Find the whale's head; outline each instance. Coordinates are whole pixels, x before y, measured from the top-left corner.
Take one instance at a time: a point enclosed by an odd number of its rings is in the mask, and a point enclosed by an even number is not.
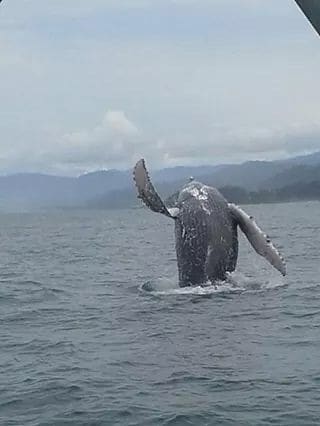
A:
[[[206,200],[207,200],[208,196],[207,189],[206,191],[206,186],[199,182],[192,179],[181,189],[178,196],[177,203],[180,204],[188,202],[202,202]]]

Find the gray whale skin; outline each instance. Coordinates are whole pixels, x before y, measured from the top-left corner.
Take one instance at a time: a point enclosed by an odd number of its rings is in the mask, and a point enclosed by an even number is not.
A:
[[[226,279],[227,274],[235,270],[238,256],[238,226],[245,235],[257,253],[262,256],[283,275],[286,275],[286,266],[284,260],[266,234],[260,229],[252,218],[236,205],[228,203],[217,189],[193,180],[189,181],[179,192],[175,208],[167,208],[152,184],[147,171],[144,159],[140,159],[135,165],[133,175],[139,197],[148,208],[155,212],[163,214],[175,221],[175,241],[180,287],[204,285]]]

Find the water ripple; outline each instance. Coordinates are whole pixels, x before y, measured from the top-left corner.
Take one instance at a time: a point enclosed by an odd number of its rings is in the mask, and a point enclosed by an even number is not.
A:
[[[7,215],[0,220],[2,263],[0,269],[0,395],[0,423],[7,426],[113,425],[120,426],[179,425],[263,426],[272,424],[285,426],[318,425],[320,416],[320,398],[318,390],[320,382],[319,354],[320,302],[319,292],[318,231],[320,224],[317,204],[249,206],[250,211],[264,228],[270,230],[288,260],[289,276],[283,279],[255,254],[245,240],[241,238],[238,270],[221,285],[179,289],[177,280],[172,223],[161,216],[144,211],[100,212],[69,212],[34,215]]]

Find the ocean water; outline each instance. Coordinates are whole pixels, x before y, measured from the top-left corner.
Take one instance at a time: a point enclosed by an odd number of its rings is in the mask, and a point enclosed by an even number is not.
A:
[[[1,214],[0,222],[0,425],[17,425],[260,425],[320,425],[320,203],[305,203],[251,206],[245,208],[272,238],[287,260],[289,274],[284,279],[253,251],[245,239],[241,238],[238,270],[232,277],[233,284],[226,282],[216,287],[178,289],[172,221],[162,216],[145,210],[59,212],[44,214]]]

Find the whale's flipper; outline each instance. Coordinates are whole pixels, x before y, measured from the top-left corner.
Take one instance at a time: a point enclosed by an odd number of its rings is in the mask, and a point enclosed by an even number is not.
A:
[[[233,204],[229,204],[229,207],[236,222],[247,238],[257,253],[262,256],[266,258],[272,266],[274,266],[284,277],[286,274],[286,268],[285,261],[269,239],[258,226],[253,219],[253,218],[246,214],[242,209],[237,206]]]
[[[179,212],[179,210],[175,208],[171,209],[167,209],[167,208],[155,189],[151,182],[146,168],[144,159],[140,159],[136,164],[134,168],[133,175],[134,180],[138,191],[138,196],[144,203],[148,207],[154,212],[161,213],[171,218],[175,218]]]

